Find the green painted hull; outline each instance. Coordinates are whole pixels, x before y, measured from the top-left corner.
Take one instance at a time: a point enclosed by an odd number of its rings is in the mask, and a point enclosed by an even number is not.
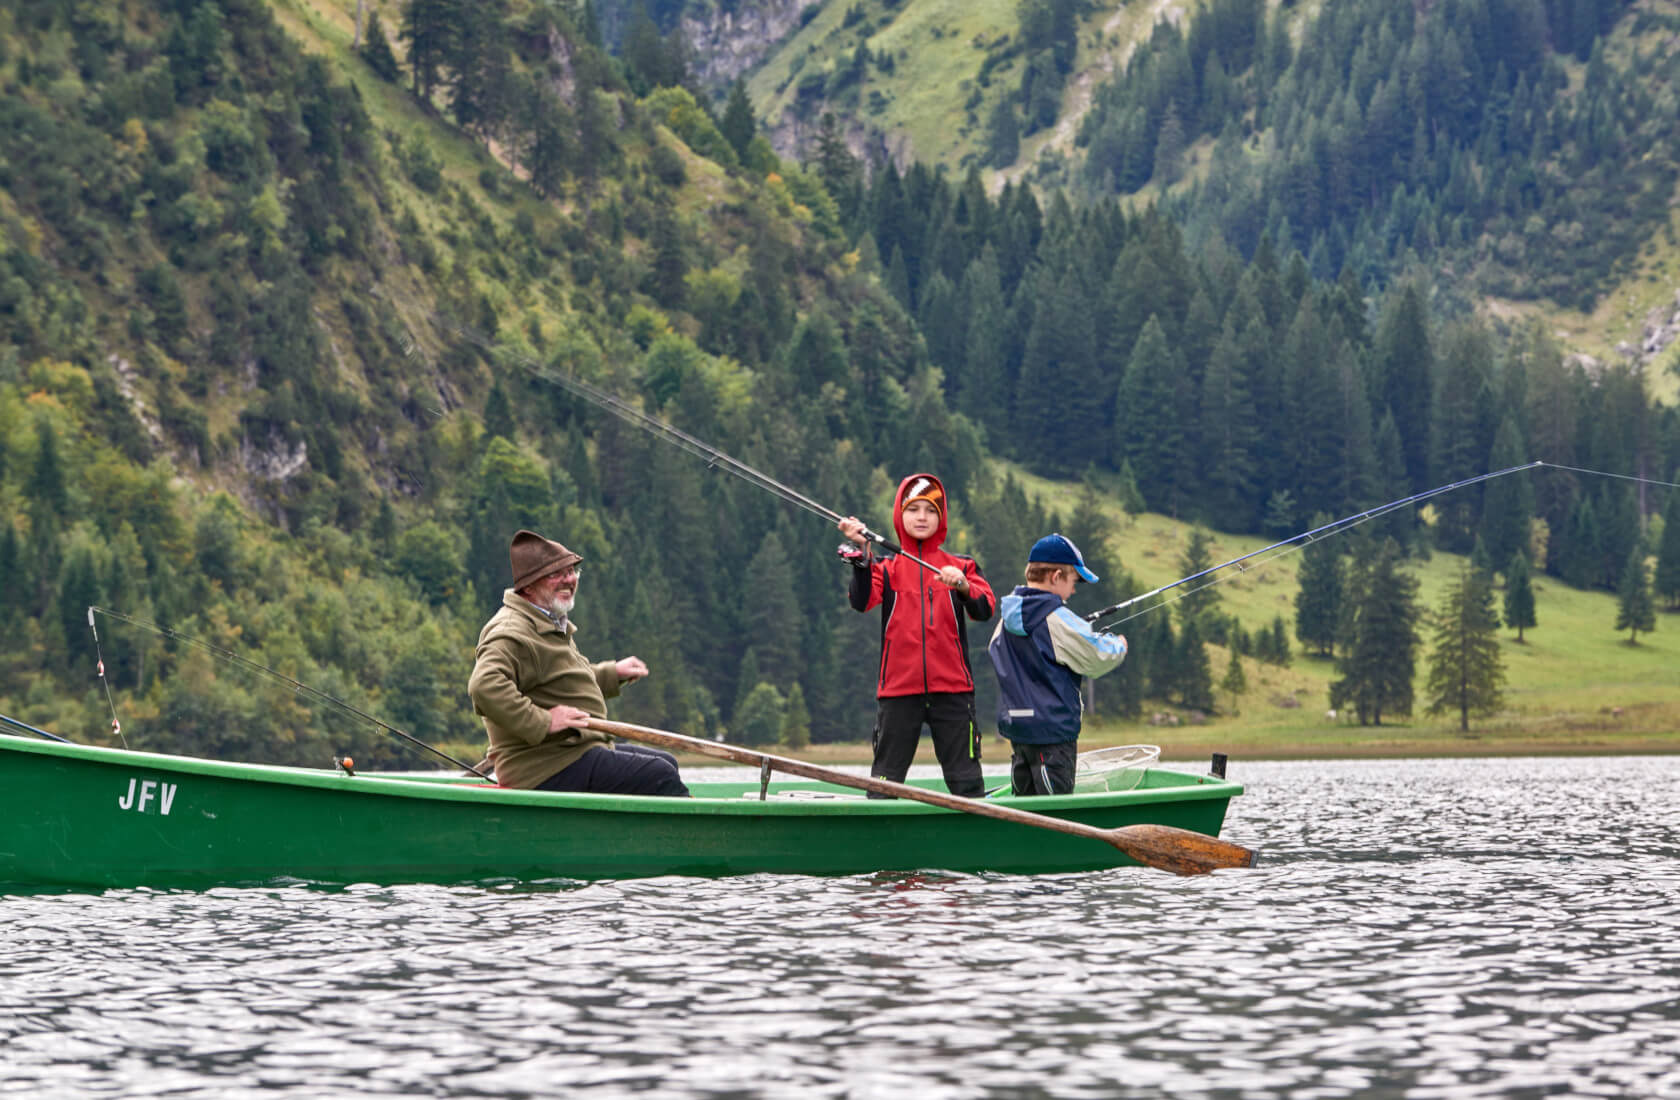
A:
[[[715,876],[764,872],[832,875],[930,869],[1035,873],[1095,870],[1131,862],[1106,843],[910,802],[815,796],[857,793],[809,782],[771,782],[769,800],[759,800],[757,783],[692,783],[696,798],[683,800],[515,791],[445,778],[403,778],[219,762],[0,736],[0,768],[6,794],[0,805],[0,890],[105,887],[197,887],[287,880],[382,883],[634,878],[669,874]],[[1153,768],[1139,790],[998,801],[1104,828],[1143,823],[1168,825],[1216,836],[1238,784]]]

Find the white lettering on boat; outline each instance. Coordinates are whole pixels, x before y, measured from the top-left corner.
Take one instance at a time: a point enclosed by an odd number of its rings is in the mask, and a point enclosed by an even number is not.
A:
[[[127,790],[118,800],[119,809],[145,813],[149,804],[155,800],[159,803],[156,812],[162,815],[169,815],[174,798],[178,791],[178,784],[161,783],[155,780],[139,781],[130,777]]]

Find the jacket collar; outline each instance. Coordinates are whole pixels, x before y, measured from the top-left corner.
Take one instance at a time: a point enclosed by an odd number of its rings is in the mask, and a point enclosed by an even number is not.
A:
[[[503,605],[525,617],[538,632],[555,631],[568,635],[576,631],[576,627],[567,616],[556,617],[546,609],[539,607],[523,597],[513,588],[504,589]]]

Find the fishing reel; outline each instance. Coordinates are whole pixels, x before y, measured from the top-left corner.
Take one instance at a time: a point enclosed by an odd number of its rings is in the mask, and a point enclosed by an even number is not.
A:
[[[840,544],[837,550],[838,557],[844,562],[855,567],[861,567],[867,564],[868,556],[867,550],[850,541],[846,541]]]

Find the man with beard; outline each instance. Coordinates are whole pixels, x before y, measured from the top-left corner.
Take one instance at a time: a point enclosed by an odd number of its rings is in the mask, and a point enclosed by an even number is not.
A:
[[[649,674],[639,657],[591,663],[574,646],[575,625],[569,619],[580,580],[582,556],[559,544],[523,528],[514,535],[509,552],[514,585],[503,592],[503,605],[482,629],[468,690],[476,712],[483,718],[489,741],[488,757],[501,786],[557,791],[688,797],[673,755],[654,748],[613,742],[609,736],[584,725],[590,717],[606,718],[606,699],[618,695],[622,685]]]

